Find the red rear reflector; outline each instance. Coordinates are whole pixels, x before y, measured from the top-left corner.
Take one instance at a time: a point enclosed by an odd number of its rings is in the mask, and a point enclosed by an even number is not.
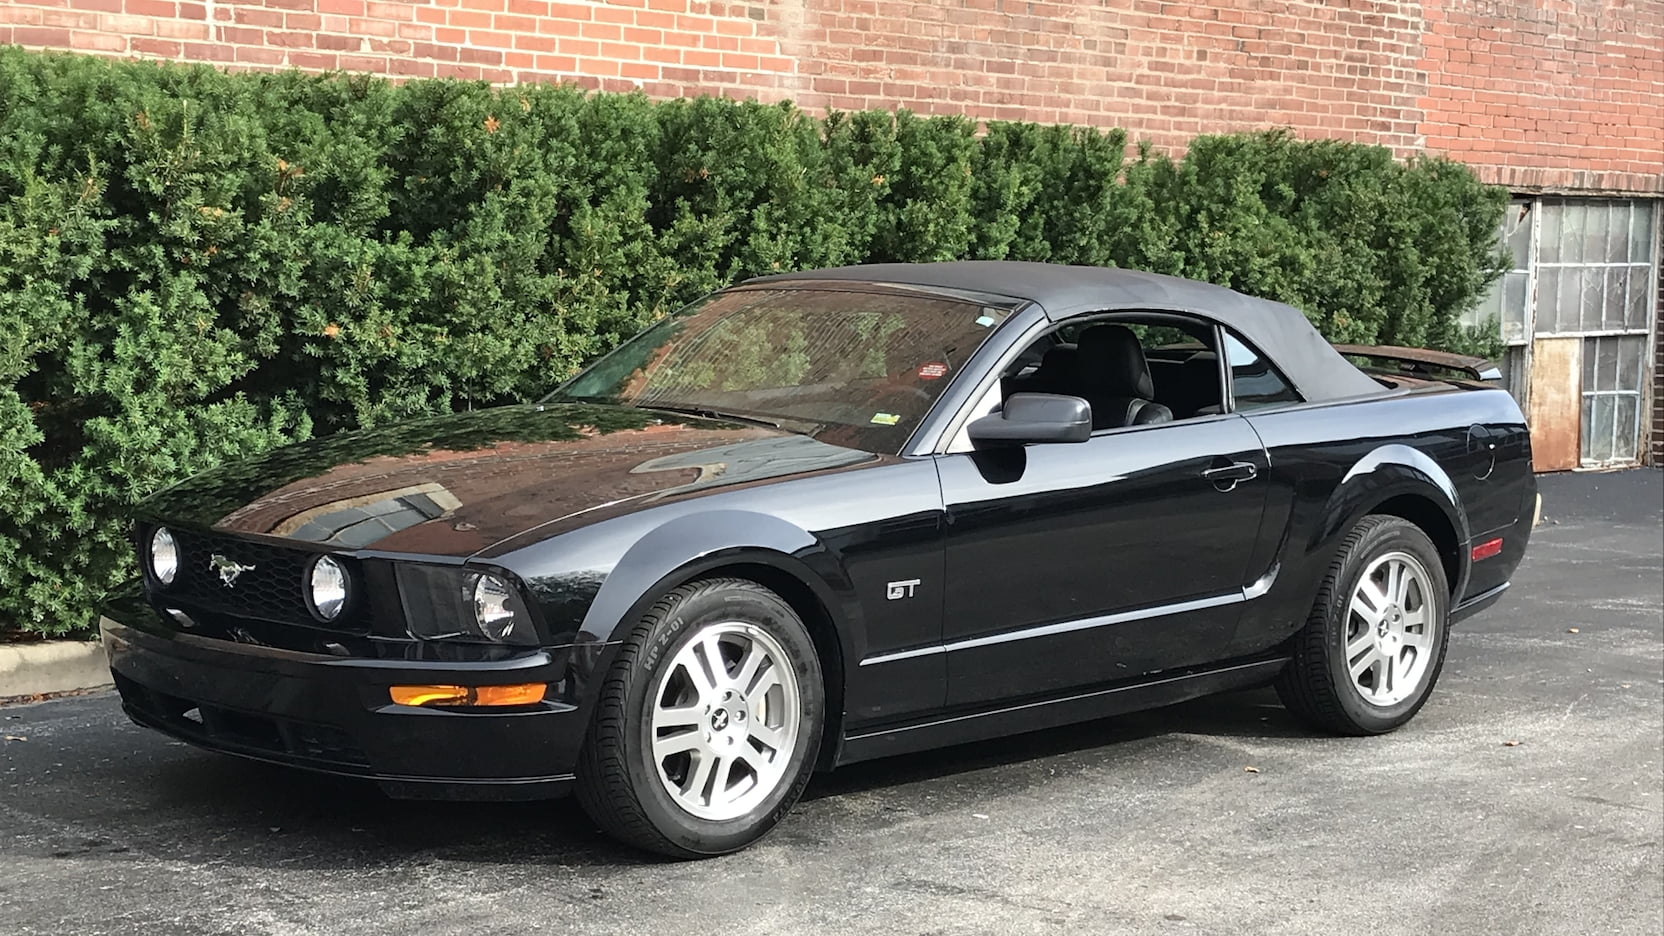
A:
[[[1503,538],[1495,538],[1472,547],[1471,554],[1471,560],[1478,561],[1498,555],[1502,550]]]

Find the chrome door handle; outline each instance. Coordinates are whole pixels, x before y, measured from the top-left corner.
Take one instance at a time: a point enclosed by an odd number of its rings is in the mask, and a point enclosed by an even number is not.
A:
[[[1257,476],[1258,470],[1254,463],[1237,462],[1229,465],[1206,470],[1202,472],[1202,478],[1215,482],[1254,480]]]
[[[1202,471],[1202,477],[1213,484],[1216,490],[1222,493],[1228,493],[1234,490],[1240,482],[1252,480],[1258,476],[1258,469],[1253,463],[1243,462],[1236,462],[1228,465],[1209,469]]]

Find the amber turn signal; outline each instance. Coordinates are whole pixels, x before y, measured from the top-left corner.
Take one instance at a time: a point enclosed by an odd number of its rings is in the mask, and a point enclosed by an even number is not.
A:
[[[548,685],[541,683],[470,687],[453,685],[430,685],[392,686],[389,690],[391,700],[396,704],[416,706],[452,706],[475,707],[514,706],[534,704],[543,700]]]

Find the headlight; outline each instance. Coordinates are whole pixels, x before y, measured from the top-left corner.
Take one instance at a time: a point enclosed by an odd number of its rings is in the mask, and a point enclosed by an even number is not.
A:
[[[324,621],[333,621],[339,616],[347,603],[349,584],[349,576],[343,563],[328,555],[317,558],[312,565],[309,578],[309,601],[315,614]]]
[[[458,567],[399,562],[394,564],[406,625],[411,635],[424,640],[481,640],[521,646],[533,646],[539,642],[539,636],[517,583],[505,574]]]
[[[507,582],[492,574],[479,574],[472,589],[472,602],[475,621],[481,633],[494,641],[503,642],[509,639],[517,624],[516,610],[510,605],[514,598],[513,591]]]
[[[149,561],[152,574],[161,584],[166,585],[173,583],[178,569],[179,559],[177,544],[171,532],[164,527],[157,527],[150,539]]]

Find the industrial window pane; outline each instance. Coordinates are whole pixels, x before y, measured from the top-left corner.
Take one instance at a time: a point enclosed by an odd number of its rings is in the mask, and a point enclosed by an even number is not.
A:
[[[1561,216],[1563,204],[1559,202],[1544,202],[1541,206],[1542,216],[1540,222],[1540,228],[1538,250],[1538,261],[1544,263],[1560,262]]]
[[[1586,205],[1585,212],[1584,242],[1582,248],[1582,257],[1585,262],[1596,263],[1604,262],[1607,256],[1609,227],[1609,220],[1611,213],[1611,204],[1602,202],[1597,202]]]
[[[1610,458],[1615,459],[1632,460],[1636,457],[1639,445],[1639,395],[1624,394],[1614,397],[1613,430]]]
[[[1622,263],[1627,261],[1629,220],[1631,209],[1631,203],[1626,201],[1615,201],[1607,204],[1606,209],[1608,228],[1601,255],[1598,259],[1604,262]]]
[[[1581,353],[1582,376],[1580,386],[1585,393],[1597,391],[1597,358],[1599,339],[1588,339],[1583,342]]]
[[[1642,267],[1630,267],[1628,273],[1629,281],[1625,317],[1625,328],[1637,330],[1645,329],[1648,324],[1648,315],[1651,305],[1650,270]]]
[[[1625,293],[1630,274],[1629,267],[1606,267],[1605,272],[1605,294],[1603,298],[1599,328],[1603,330],[1615,330],[1624,328],[1625,308]]]
[[[1499,364],[1502,374],[1502,384],[1514,398],[1523,410],[1526,405],[1526,395],[1528,375],[1525,365],[1525,345],[1508,347]]]
[[[1560,268],[1540,268],[1538,272],[1535,328],[1536,334],[1555,333],[1559,312],[1559,292],[1561,273]]]
[[[1502,282],[1495,283],[1472,307],[1461,314],[1460,321],[1464,327],[1476,328],[1488,321],[1501,319],[1503,293]]]
[[[1595,454],[1595,438],[1600,434],[1596,431],[1595,422],[1596,401],[1602,398],[1595,395],[1583,395],[1582,400],[1580,434],[1580,462],[1588,464],[1599,460]]]
[[[1643,336],[1624,336],[1605,339],[1613,345],[1616,364],[1613,389],[1638,393],[1643,389],[1644,373],[1644,358],[1646,351],[1647,338]]]
[[[1557,294],[1558,312],[1552,324],[1552,330],[1558,332],[1575,332],[1580,325],[1579,316],[1581,305],[1581,279],[1577,268],[1560,268],[1559,273]]]
[[[1530,264],[1530,240],[1532,221],[1530,202],[1516,201],[1510,203],[1504,223],[1504,240],[1513,257],[1513,269],[1518,270],[1527,270]]]
[[[1601,329],[1605,279],[1605,268],[1581,268],[1578,272],[1581,290],[1580,329],[1587,331],[1597,331]]]
[[[1611,338],[1597,338],[1592,341],[1596,347],[1597,368],[1593,387],[1586,385],[1584,389],[1594,389],[1598,391],[1610,391],[1619,389],[1618,380],[1619,340]]]
[[[1597,463],[1612,460],[1613,396],[1604,393],[1584,396],[1581,459],[1584,463]]]
[[[1582,203],[1562,203],[1561,211],[1560,261],[1568,263],[1578,263],[1583,261],[1583,247],[1587,226],[1587,206]]]
[[[1504,340],[1510,343],[1518,343],[1526,340],[1526,326],[1529,296],[1528,292],[1529,272],[1521,270],[1505,274],[1503,284],[1500,321]]]
[[[1628,260],[1633,263],[1651,263],[1652,223],[1655,212],[1654,203],[1635,203],[1634,210],[1630,219],[1630,238]]]

